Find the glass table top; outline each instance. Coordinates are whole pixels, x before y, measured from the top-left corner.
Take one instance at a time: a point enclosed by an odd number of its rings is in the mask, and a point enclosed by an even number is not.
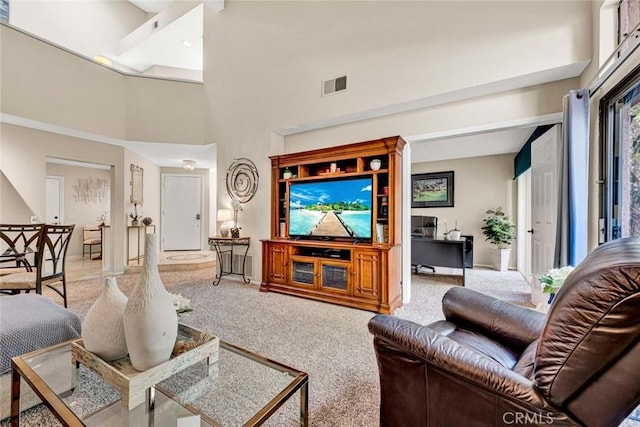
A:
[[[97,374],[83,366],[76,370],[72,362],[70,343],[65,343],[15,358],[14,364],[23,377],[41,379],[63,403],[83,424],[91,426],[133,426],[142,425],[175,427],[180,419],[180,425],[220,426],[258,425],[271,415],[281,405],[298,390],[302,393],[300,414],[292,413],[291,420],[306,419],[306,409],[308,377],[305,373],[288,367],[227,343],[220,341],[219,361],[209,370],[205,362],[198,362],[155,386],[154,408],[150,410],[145,403],[129,411],[120,402],[120,393],[109,385]],[[32,382],[34,388],[43,386],[38,381]],[[76,385],[69,391],[70,384]]]

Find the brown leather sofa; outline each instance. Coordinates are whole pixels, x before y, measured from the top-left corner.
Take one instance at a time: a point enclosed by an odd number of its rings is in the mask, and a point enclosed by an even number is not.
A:
[[[564,425],[617,426],[640,402],[640,238],[626,238],[599,246],[571,273],[558,293],[547,315],[501,301],[465,288],[451,288],[443,299],[444,320],[425,326],[387,315],[377,315],[369,321],[379,368],[381,392],[380,425],[390,427]]]

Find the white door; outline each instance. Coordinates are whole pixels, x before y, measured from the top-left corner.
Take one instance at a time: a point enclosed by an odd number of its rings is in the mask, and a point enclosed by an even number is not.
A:
[[[518,185],[518,206],[517,229],[517,266],[518,270],[523,276],[528,283],[531,283],[532,277],[532,256],[531,252],[532,246],[532,236],[531,207],[532,202],[531,191],[531,168],[521,174],[517,179]]]
[[[64,178],[56,176],[46,176],[46,224],[61,224],[64,220]]]
[[[162,199],[163,203],[162,210],[162,247],[163,251],[178,250],[200,250],[202,238],[202,216],[203,182],[202,176],[194,175],[173,175],[165,174],[162,178]]]
[[[555,248],[558,196],[558,181],[561,144],[562,138],[560,125],[556,125],[533,142],[531,155],[532,173],[531,179],[532,205],[531,219],[532,225],[532,273],[534,277],[540,276],[553,266]],[[532,301],[535,304],[546,302],[547,296],[542,295],[538,281],[533,280]]]

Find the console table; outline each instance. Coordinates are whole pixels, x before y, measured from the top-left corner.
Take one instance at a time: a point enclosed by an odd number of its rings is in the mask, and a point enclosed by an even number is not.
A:
[[[442,267],[457,268],[462,270],[462,284],[465,285],[465,269],[468,265],[467,240],[447,240],[428,238],[423,238],[413,237],[411,240],[411,265],[416,267],[416,272],[418,272],[420,266],[437,266]],[[472,252],[471,254],[471,265],[472,263]]]
[[[219,284],[222,277],[228,275],[241,275],[244,283],[250,283],[250,279],[246,278],[245,272],[246,260],[250,245],[250,237],[241,237],[237,238],[231,237],[216,236],[208,238],[208,242],[211,248],[216,251],[219,267],[219,271],[216,275],[212,285],[216,286]],[[240,254],[242,257],[242,272],[234,271],[233,267],[234,255],[234,247],[245,247],[244,254]],[[225,258],[224,254],[228,254],[229,266],[225,268]]]
[[[141,254],[141,244],[143,244],[143,236],[141,236],[142,232],[147,233],[147,228],[153,228],[153,234],[157,233],[154,223],[148,226],[144,225],[140,225],[134,226],[133,225],[127,226],[127,265],[132,261],[137,261],[137,264],[140,265],[140,260],[144,253]],[[137,253],[136,257],[130,257],[130,239],[132,234],[132,230],[136,239],[137,249]]]

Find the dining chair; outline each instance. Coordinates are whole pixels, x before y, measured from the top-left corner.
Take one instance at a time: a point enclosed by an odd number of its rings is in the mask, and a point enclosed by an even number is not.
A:
[[[27,292],[34,290],[38,294],[42,294],[42,285],[51,289],[62,297],[64,302],[64,307],[67,307],[67,293],[65,269],[67,251],[71,235],[75,225],[45,225],[42,237],[38,240],[36,262],[36,267],[34,271],[10,274],[0,277],[0,290],[18,293],[23,290]]]
[[[92,252],[93,246],[97,246],[102,247],[102,228],[98,226],[86,225],[83,228],[83,259],[86,252],[86,247],[89,246],[89,256],[92,260]]]
[[[27,272],[31,272],[36,263],[37,249],[38,242],[44,231],[45,224],[0,224],[0,276],[16,273]]]

